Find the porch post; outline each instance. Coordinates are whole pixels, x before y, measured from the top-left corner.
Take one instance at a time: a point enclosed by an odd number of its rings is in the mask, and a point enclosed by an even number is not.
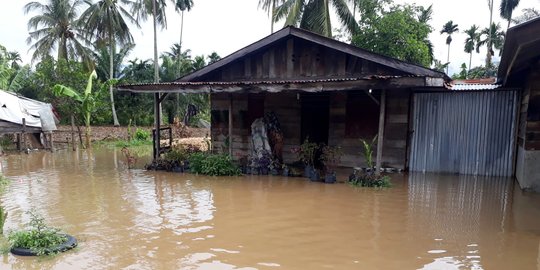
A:
[[[233,107],[233,101],[232,94],[229,94],[229,101],[228,120],[228,126],[229,150],[229,154],[232,158],[233,154],[233,118],[233,111],[232,113]]]
[[[380,109],[379,122],[377,147],[376,164],[376,175],[380,175],[381,170],[382,154],[383,145],[384,133],[385,118],[386,100],[386,91],[384,88],[381,93]]]
[[[154,161],[156,161],[159,156],[160,150],[160,125],[161,121],[160,116],[160,94],[158,93],[154,93],[154,116],[155,132],[153,137],[154,139]]]

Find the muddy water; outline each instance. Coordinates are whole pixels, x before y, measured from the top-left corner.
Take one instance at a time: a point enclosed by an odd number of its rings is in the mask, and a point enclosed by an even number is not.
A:
[[[394,176],[394,188],[383,190],[354,188],[344,184],[328,185],[308,182],[300,178],[257,177],[218,178],[138,170],[127,170],[119,153],[104,149],[95,149],[93,153],[64,151],[4,157],[0,159],[4,172],[13,182],[1,198],[1,203],[10,211],[5,230],[15,229],[29,220],[26,211],[33,209],[42,214],[52,225],[60,227],[80,239],[80,248],[52,258],[26,258],[5,254],[0,261],[0,269],[540,269],[540,196],[522,193],[511,180],[498,178],[481,178],[417,174],[406,176]]]

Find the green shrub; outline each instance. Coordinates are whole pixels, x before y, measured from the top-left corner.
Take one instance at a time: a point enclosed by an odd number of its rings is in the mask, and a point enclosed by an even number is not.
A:
[[[8,239],[11,247],[26,248],[31,250],[39,255],[43,255],[48,254],[50,249],[67,241],[67,237],[63,234],[61,234],[59,229],[50,227],[46,225],[42,217],[32,212],[28,212],[31,216],[31,220],[28,225],[30,227],[26,230],[17,231],[9,233]]]
[[[150,132],[149,131],[138,128],[137,127],[135,134],[135,140],[140,141],[146,141],[148,140],[150,136]]]
[[[221,154],[212,154],[199,152],[201,153],[192,153],[188,158],[191,172],[201,174],[215,176],[227,176],[238,175],[240,174],[240,170],[236,164],[235,164],[230,156]]]
[[[187,151],[182,148],[175,148],[173,149],[172,149],[168,152],[165,153],[163,158],[166,160],[178,163],[179,164],[180,164],[188,159],[188,155]]]
[[[377,176],[373,174],[359,174],[361,175],[356,175],[350,179],[349,178],[349,183],[355,186],[368,187],[391,187],[390,177],[388,176]]]

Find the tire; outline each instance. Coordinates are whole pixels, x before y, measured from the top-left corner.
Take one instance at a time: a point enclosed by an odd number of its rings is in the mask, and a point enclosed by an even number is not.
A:
[[[47,250],[46,250],[45,254],[47,254],[59,252],[63,252],[71,249],[77,246],[77,241],[73,236],[66,234],[65,235],[67,238],[66,242],[63,243],[51,248]],[[11,248],[10,252],[15,255],[24,256],[37,256],[37,254],[33,251],[31,249],[25,248],[13,247],[15,248]]]

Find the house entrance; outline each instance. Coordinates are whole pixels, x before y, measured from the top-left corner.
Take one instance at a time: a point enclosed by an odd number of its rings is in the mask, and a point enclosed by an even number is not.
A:
[[[300,98],[301,100],[301,144],[308,136],[310,142],[313,142],[321,144],[328,144],[329,134],[329,95],[326,93],[315,94],[312,93],[308,94],[302,94]]]

